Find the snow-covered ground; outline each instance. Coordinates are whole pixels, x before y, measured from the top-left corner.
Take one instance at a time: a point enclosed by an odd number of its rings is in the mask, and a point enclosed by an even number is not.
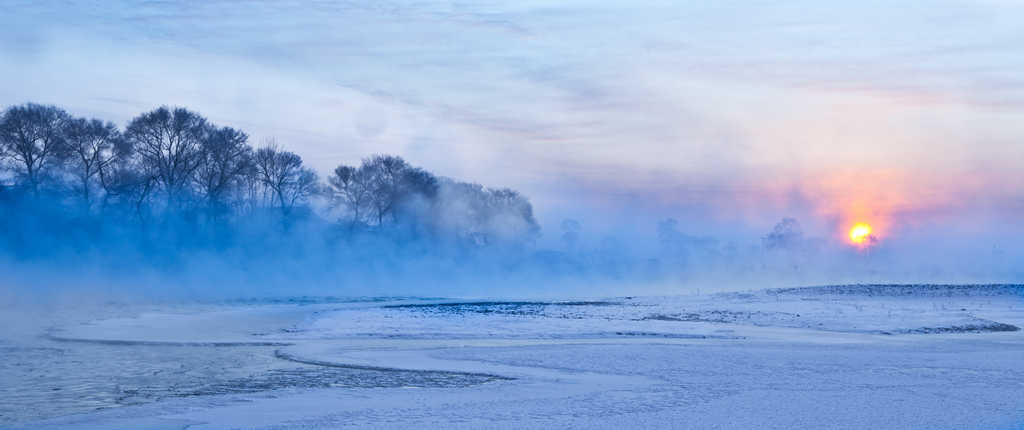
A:
[[[1,367],[6,388],[0,388],[0,427],[21,428],[360,428],[842,428],[1024,429],[1024,298],[1024,286],[845,286],[692,296],[579,299],[557,301],[461,300],[400,298],[355,300],[314,298],[153,307],[85,322],[65,322],[42,332],[46,337],[30,347],[24,340],[0,343],[9,356]]]

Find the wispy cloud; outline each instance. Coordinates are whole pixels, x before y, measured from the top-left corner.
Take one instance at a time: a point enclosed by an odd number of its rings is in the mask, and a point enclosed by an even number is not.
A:
[[[955,204],[965,195],[989,195],[988,201],[1018,201],[1021,190],[1009,185],[1024,154],[1024,128],[1014,120],[1024,109],[1022,9],[1016,2],[756,2],[468,2],[281,2],[215,1],[188,4],[123,0],[107,2],[11,2],[0,17],[8,25],[1,29],[0,99],[13,103],[29,100],[58,103],[75,111],[123,121],[142,110],[164,103],[188,105],[223,123],[245,128],[257,138],[273,136],[323,171],[373,152],[396,152],[443,174],[517,186],[533,197],[548,223],[557,223],[564,207],[617,207],[628,219],[637,200],[648,202],[653,217],[699,208],[710,220],[742,212],[746,222],[761,226],[783,212],[807,212],[807,216],[837,216],[852,193],[903,213],[972,212],[972,205]]]

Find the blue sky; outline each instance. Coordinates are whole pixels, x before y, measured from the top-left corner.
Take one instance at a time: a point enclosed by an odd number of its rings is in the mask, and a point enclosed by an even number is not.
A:
[[[108,1],[5,1],[0,11],[0,102],[6,105],[30,101],[59,104],[76,113],[124,122],[140,112],[164,104],[188,106],[220,123],[248,130],[256,143],[272,138],[324,174],[339,163],[354,163],[370,153],[396,153],[439,174],[519,189],[531,196],[548,231],[566,216],[589,219],[605,228],[675,216],[696,232],[764,232],[783,216],[797,216],[811,232],[829,236],[855,218],[868,218],[892,232],[950,230],[982,235],[1024,230],[1019,218],[1024,202],[1024,1],[829,2],[825,1],[442,2],[438,1],[298,2],[112,0]]]

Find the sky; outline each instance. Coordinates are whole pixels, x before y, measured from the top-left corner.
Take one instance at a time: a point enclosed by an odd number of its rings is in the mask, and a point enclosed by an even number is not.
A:
[[[967,238],[1014,248],[1024,234],[1024,4],[1009,0],[884,2],[784,1],[351,1],[1,1],[0,16],[0,104],[53,103],[75,114],[110,119],[123,126],[131,117],[164,104],[186,106],[220,124],[244,129],[257,144],[272,138],[324,175],[339,164],[353,164],[371,153],[394,153],[439,175],[518,189],[531,198],[548,240],[556,240],[562,218],[577,218],[591,231],[633,230],[652,234],[657,220],[675,216],[688,234],[758,237],[784,217],[797,217],[807,233],[839,242],[853,222],[871,222],[879,238],[957,242]]]

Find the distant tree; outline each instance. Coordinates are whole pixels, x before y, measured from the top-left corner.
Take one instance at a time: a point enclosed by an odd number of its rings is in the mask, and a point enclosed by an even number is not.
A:
[[[120,210],[129,209],[140,217],[145,213],[146,205],[157,187],[156,179],[143,168],[142,162],[135,152],[133,141],[125,139],[122,134],[122,138],[114,140],[112,151],[113,155],[110,162],[101,164],[98,173],[99,184],[103,191],[101,203],[101,207],[107,210],[116,209]]]
[[[436,177],[422,169],[411,166],[400,157],[385,155],[375,155],[363,160],[358,168],[347,166],[339,166],[328,180],[332,196],[336,204],[344,206],[354,221],[365,222],[381,226],[388,220],[397,221],[404,212],[411,210],[416,202],[432,204],[438,192],[438,182]]]
[[[232,193],[242,187],[243,176],[250,170],[254,168],[252,149],[247,145],[248,135],[238,130],[227,127],[210,129],[201,143],[197,168],[194,177],[198,193],[203,200],[205,206],[216,213],[226,211]]]
[[[95,119],[89,120],[81,118],[76,118],[68,122],[65,131],[65,138],[70,154],[69,161],[69,170],[78,181],[77,190],[82,201],[87,207],[91,205],[94,199],[94,189],[101,187],[101,172],[110,167],[116,160],[119,152],[117,148],[121,136],[116,126],[110,122],[105,123]]]
[[[489,210],[486,199],[487,191],[480,184],[460,182],[445,178],[441,182],[438,213],[436,222],[443,228],[461,239],[477,245],[485,245],[490,241],[487,229],[488,215]]]
[[[290,220],[297,207],[311,201],[322,189],[314,171],[304,166],[300,157],[270,144],[255,151],[248,143],[248,136],[240,130],[212,125],[199,114],[183,108],[162,107],[136,116],[121,133],[113,124],[94,119],[74,118],[57,107],[28,104],[0,110],[0,223],[0,253],[28,251],[45,255],[64,245],[71,249],[110,249],[112,258],[132,253],[116,251],[120,245],[134,246],[142,255],[173,258],[194,246],[220,246],[236,241],[265,238],[259,234],[231,234],[232,224],[199,222],[219,219],[238,221],[262,209],[279,209],[283,219]],[[511,244],[514,248],[539,236],[539,229],[529,200],[515,191],[440,178],[395,156],[373,154],[356,167],[339,166],[327,180],[330,202],[336,208],[342,208],[355,224],[379,227],[367,230],[365,240],[387,239],[416,237],[418,246],[453,237],[458,249],[471,249],[462,245]],[[257,218],[243,226],[249,233],[265,225]],[[268,240],[286,240],[269,230],[264,232]],[[150,226],[156,214],[162,215],[160,225]],[[81,201],[85,205],[66,205],[68,200]],[[57,204],[36,204],[46,198]],[[30,240],[36,234],[46,240]]]
[[[492,224],[502,230],[506,238],[514,238],[531,240],[539,235],[540,229],[534,216],[532,206],[527,199],[516,191],[506,188],[489,190],[490,216]]]
[[[454,231],[457,236],[477,245],[488,245],[499,239],[508,242],[525,242],[535,239],[539,234],[539,227],[534,218],[532,208],[529,201],[513,190],[505,189],[492,190],[477,184],[453,181],[445,178],[441,183],[439,198],[437,203],[442,225],[446,228]]]
[[[797,220],[793,218],[785,218],[774,226],[771,232],[762,239],[764,246],[768,249],[793,249],[799,246],[803,239],[803,232]]]
[[[296,205],[305,201],[318,191],[318,183],[316,175],[311,169],[303,167],[301,157],[293,153],[280,150],[272,143],[256,151],[253,158],[253,166],[255,174],[259,181],[271,191],[284,216],[288,216]]]
[[[332,206],[342,206],[353,224],[364,223],[371,209],[373,195],[373,182],[369,169],[341,165],[336,168],[328,179],[328,189]]]
[[[131,209],[138,217],[147,214],[148,205],[157,187],[156,179],[135,167],[134,161],[117,158],[115,162],[100,171],[100,181],[103,191],[102,207],[109,208]]]
[[[193,174],[200,165],[202,158],[202,146],[210,130],[205,119],[198,114],[183,108],[170,109],[165,106],[139,116],[131,121],[125,131],[125,138],[130,141],[139,160],[143,175],[152,177],[165,194],[169,207],[180,205],[186,196],[193,179]]]
[[[30,103],[8,108],[0,119],[0,154],[11,163],[16,181],[27,189],[34,195],[38,195],[40,186],[43,181],[54,176],[54,170],[65,161],[69,153],[64,137],[64,130],[71,117],[63,110],[56,107]]]
[[[405,199],[419,192],[418,187],[424,185],[416,181],[424,179],[413,173],[413,168],[406,163],[402,158],[396,156],[382,155],[375,155],[363,161],[361,168],[367,171],[372,183],[371,203],[377,225],[383,225],[386,216],[390,216],[395,219],[396,211]]]

